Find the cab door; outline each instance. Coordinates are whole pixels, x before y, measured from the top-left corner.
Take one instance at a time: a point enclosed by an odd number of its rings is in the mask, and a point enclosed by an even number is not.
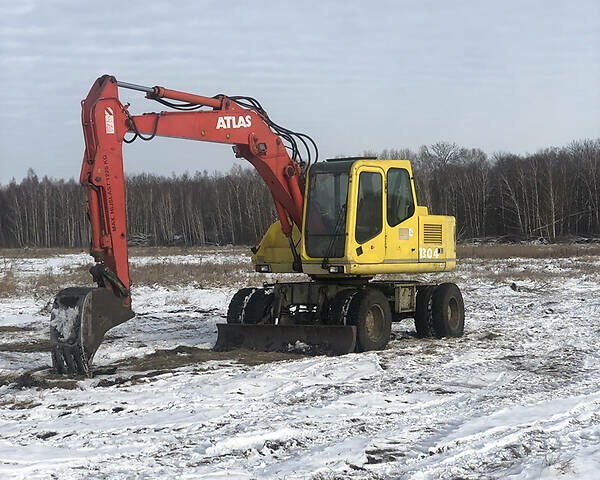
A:
[[[385,263],[418,263],[418,242],[419,232],[418,217],[415,213],[415,205],[413,187],[409,170],[402,168],[390,167],[386,173],[386,215],[385,224],[387,249]]]
[[[356,176],[355,205],[356,211],[354,228],[351,228],[353,240],[352,245],[353,250],[352,255],[358,264],[378,264],[383,262],[385,255],[384,202],[384,173],[382,169],[368,166],[358,168]]]

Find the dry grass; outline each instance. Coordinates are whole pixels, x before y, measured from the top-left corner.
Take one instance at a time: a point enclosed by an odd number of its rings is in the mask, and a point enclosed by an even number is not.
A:
[[[225,246],[197,246],[193,247],[181,246],[169,246],[147,247],[129,247],[128,251],[130,256],[149,257],[160,256],[183,255],[199,255],[199,256],[211,254],[227,254],[231,255],[242,254],[250,254],[250,246],[237,246],[227,245]]]
[[[528,258],[567,258],[587,256],[600,256],[600,244],[549,244],[545,245],[517,244],[477,245],[469,244],[457,245],[457,257],[462,258],[495,259]]]
[[[44,272],[34,276],[25,278],[20,288],[24,289],[28,292],[33,292],[35,296],[43,297],[49,294],[54,295],[63,288],[75,286],[94,286],[88,266],[78,266],[67,270],[60,274]]]
[[[183,255],[202,255],[223,253],[232,254],[250,254],[250,246],[234,246],[232,245],[220,246],[209,245],[211,246],[196,246],[192,247],[184,246],[131,247],[128,248],[129,256],[149,257],[160,256]],[[30,248],[26,247],[21,249],[11,248],[0,248],[0,258],[44,258],[58,255],[88,253],[88,250],[83,248]]]
[[[545,245],[523,244],[458,244],[457,249],[458,258],[488,258],[492,259],[525,258],[566,258],[584,256],[600,256],[600,244],[549,244]],[[146,257],[180,255],[191,255],[228,254],[233,255],[240,254],[249,254],[251,249],[247,246],[210,246],[196,247],[176,246],[154,247],[129,247],[129,253],[130,257]],[[57,255],[87,253],[87,250],[79,249],[55,248],[24,248],[22,249],[0,249],[0,258],[43,258]]]
[[[2,271],[0,271],[0,296],[7,296],[14,295],[17,291],[18,284],[14,272],[11,268],[2,268]]]
[[[545,281],[570,276],[599,278],[600,274],[600,245],[588,244],[523,245],[519,244],[502,244],[498,245],[458,245],[458,272],[474,269],[478,271],[478,275],[494,282]],[[207,260],[200,264],[156,263],[145,265],[132,265],[130,271],[133,284],[137,286],[150,286],[154,285],[171,286],[194,284],[200,288],[245,285],[258,286],[268,280],[264,275],[253,272],[250,262],[242,260],[234,263],[213,263]],[[20,277],[7,262],[0,262],[0,296],[12,296],[22,294],[33,295],[38,298],[51,298],[63,288],[71,286],[94,286],[86,265],[73,267],[60,274],[40,272],[36,275]],[[134,247],[129,250],[132,257],[148,257],[182,255],[196,255],[201,257],[218,254],[239,255],[248,253],[248,247],[211,247]],[[14,258],[41,257],[70,253],[81,253],[81,250],[52,249],[5,250],[0,250],[3,257]],[[550,260],[547,268],[539,265],[529,269],[523,258],[546,258]],[[501,269],[493,268],[494,260],[503,260]]]
[[[260,285],[265,279],[254,273],[250,262],[222,263],[204,262],[200,264],[180,264],[167,262],[144,265],[130,265],[130,274],[133,284],[138,286],[153,285],[174,286],[195,283],[200,287],[222,286],[239,284]],[[24,277],[15,274],[12,268],[5,266],[3,270],[0,261],[0,296],[8,296],[22,294],[31,294],[39,298],[51,297],[64,288],[72,286],[94,286],[89,270],[89,266],[77,266],[69,268],[59,274],[42,271],[35,275]],[[133,247],[129,249],[129,257],[149,257],[183,255],[195,255],[200,257],[219,254],[242,255],[249,253],[249,247],[241,246],[228,246],[222,247],[208,246],[206,247]],[[0,257],[7,259],[34,258],[44,258],[59,255],[85,253],[79,249],[45,249],[0,249]],[[5,260],[4,265],[9,265]],[[90,258],[90,264],[94,261]]]
[[[0,258],[44,258],[58,255],[86,253],[87,250],[79,248],[32,248],[26,247],[24,248],[15,249],[9,248],[0,248]]]
[[[211,263],[193,264],[178,264],[165,262],[155,264],[135,266],[130,266],[130,274],[133,284],[137,286],[148,286],[159,285],[169,287],[194,283],[200,288],[227,286],[246,284],[260,287],[264,281],[264,276],[253,272],[250,263],[243,262],[224,264]],[[75,286],[94,286],[88,266],[79,266],[62,273],[44,273],[19,279],[10,271],[0,279],[0,296],[8,296],[20,294],[32,294],[38,298],[50,298],[63,288]]]
[[[209,262],[200,264],[179,264],[166,262],[162,263],[129,267],[132,280],[135,285],[156,285],[171,286],[188,284],[195,282],[200,288],[216,286],[226,286],[246,281],[252,269],[250,262],[226,263],[222,264]]]

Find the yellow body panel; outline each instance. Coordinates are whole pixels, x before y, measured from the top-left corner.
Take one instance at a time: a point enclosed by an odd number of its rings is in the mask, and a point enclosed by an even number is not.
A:
[[[255,268],[261,265],[269,265],[270,272],[277,273],[289,273],[293,272],[292,263],[293,265],[293,257],[288,240],[284,235],[279,221],[275,221],[269,228],[263,237],[257,251],[252,255],[252,262]],[[294,244],[298,245],[300,242],[301,234],[295,225],[292,232]]]
[[[343,266],[344,274],[330,274],[328,269],[322,269],[323,258],[312,258],[307,254],[304,236],[294,229],[294,241],[300,254],[304,273],[312,275],[339,277],[344,276],[372,276],[378,274],[420,273],[446,271],[454,269],[456,263],[455,218],[449,216],[429,215],[426,207],[417,206],[411,163],[406,160],[380,160],[367,159],[355,161],[350,168],[346,214],[345,253],[342,258],[329,258],[327,266]],[[356,238],[356,229],[358,205],[359,176],[361,172],[380,173],[383,183],[383,194],[381,211],[383,229],[367,240],[360,243]],[[282,232],[278,221],[269,228],[252,260],[255,266],[269,265],[272,272],[293,272],[292,267],[293,258],[288,241]],[[408,173],[415,212],[396,225],[390,225],[387,219],[387,192],[388,172],[390,168],[405,169]],[[306,203],[303,221],[306,226]],[[308,198],[308,182],[305,198]]]

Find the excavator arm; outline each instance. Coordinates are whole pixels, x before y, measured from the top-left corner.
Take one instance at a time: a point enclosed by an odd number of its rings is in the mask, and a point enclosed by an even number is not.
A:
[[[91,254],[97,263],[90,270],[98,289],[65,289],[57,295],[51,317],[51,337],[53,364],[58,372],[89,374],[91,361],[107,330],[132,317],[127,246],[126,201],[122,146],[137,139],[148,140],[158,136],[231,144],[236,156],[248,160],[263,178],[271,193],[284,234],[288,239],[295,261],[295,268],[300,272],[301,264],[292,239],[292,223],[302,230],[303,197],[302,186],[307,165],[300,157],[298,145],[302,142],[311,156],[306,141],[314,142],[306,135],[293,132],[273,123],[257,101],[248,97],[229,97],[222,95],[207,97],[156,87],[147,87],[118,81],[112,76],[105,75],[97,79],[82,104],[82,119],[85,147],[80,183],[88,189],[87,211],[91,225]],[[132,115],[119,99],[119,87],[146,92],[146,97],[176,110]],[[287,148],[292,150],[292,158],[288,153]]]
[[[211,98],[166,89],[162,87],[145,87],[117,81],[113,76],[103,76],[96,81],[82,105],[82,122],[86,146],[80,178],[80,183],[88,188],[88,204],[92,234],[91,253],[100,267],[93,272],[95,278],[124,297],[128,297],[130,282],[128,268],[126,216],[122,145],[138,138],[148,140],[157,136],[179,138],[233,145],[236,156],[247,159],[256,169],[270,189],[284,234],[291,239],[292,226],[290,220],[301,230],[303,205],[303,196],[300,185],[303,173],[300,163],[291,159],[281,138],[271,130],[263,113],[243,106],[225,95]],[[130,115],[127,106],[119,102],[118,87],[145,91],[149,99],[170,99],[186,102],[184,108],[207,106],[213,110],[178,111]],[[132,138],[126,139],[128,133],[134,134]]]

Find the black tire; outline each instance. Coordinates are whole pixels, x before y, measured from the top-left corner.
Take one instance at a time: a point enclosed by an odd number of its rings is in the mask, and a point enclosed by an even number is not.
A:
[[[238,291],[232,298],[229,305],[227,313],[227,324],[237,324],[242,323],[242,314],[245,306],[246,306],[248,299],[257,289],[255,288],[243,288]]]
[[[432,315],[432,297],[435,287],[430,285],[427,285],[418,287],[416,301],[416,310],[414,318],[415,328],[418,337],[424,338],[428,338],[436,336]]]
[[[264,289],[256,289],[247,300],[242,316],[242,323],[248,324],[271,323],[271,308],[274,298],[273,292],[268,294]]]
[[[331,325],[344,325],[347,321],[347,314],[350,301],[353,296],[358,293],[356,289],[349,288],[339,291],[333,298],[329,306],[327,318],[327,323]]]
[[[375,289],[368,289],[357,292],[352,298],[348,307],[347,320],[347,324],[356,326],[357,332],[357,351],[361,351],[384,350],[390,340],[391,332],[391,318],[392,316],[389,302],[383,293]]]
[[[464,332],[464,304],[461,292],[456,284],[452,283],[444,283],[437,286],[432,295],[432,315],[434,328],[438,337],[461,337]]]

